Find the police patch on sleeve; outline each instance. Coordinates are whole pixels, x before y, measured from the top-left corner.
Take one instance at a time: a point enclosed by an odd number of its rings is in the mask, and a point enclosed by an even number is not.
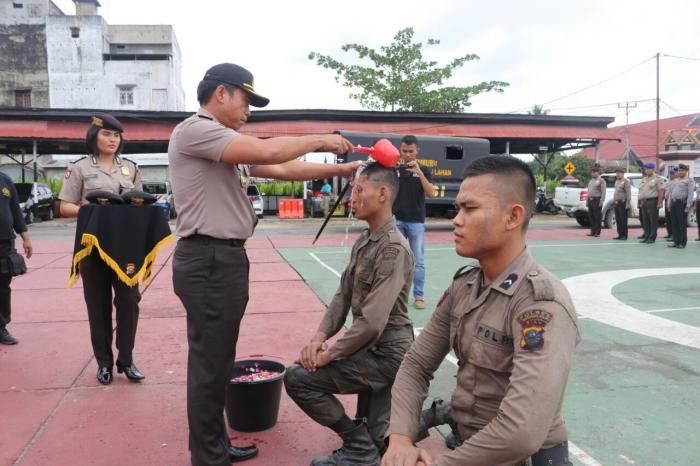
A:
[[[392,274],[394,270],[395,266],[396,260],[400,252],[398,248],[392,247],[390,246],[385,248],[382,252],[382,257],[380,265],[377,273],[384,276]]]
[[[545,327],[552,317],[551,313],[541,310],[530,310],[524,312],[517,317],[517,319],[521,326],[521,333],[519,342],[519,346],[523,349],[534,351],[542,348],[544,344],[544,337]]]

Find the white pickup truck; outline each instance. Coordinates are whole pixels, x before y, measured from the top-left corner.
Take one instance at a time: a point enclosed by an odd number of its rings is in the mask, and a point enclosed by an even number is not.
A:
[[[574,217],[580,226],[589,226],[589,221],[588,212],[586,204],[588,193],[587,188],[562,186],[555,189],[554,204],[561,209],[570,217]],[[608,173],[600,176],[606,181],[607,188],[605,202],[603,206],[603,223],[605,228],[615,228],[615,223],[614,210],[612,201],[613,197],[615,178],[615,173]],[[637,206],[638,192],[638,188],[642,180],[642,174],[638,173],[628,173],[625,177],[631,181],[631,194],[632,196],[630,217],[634,218],[639,217],[639,212]],[[688,226],[697,226],[697,221],[695,209],[691,209],[688,215]],[[665,212],[663,207],[659,211],[659,219],[665,221]]]

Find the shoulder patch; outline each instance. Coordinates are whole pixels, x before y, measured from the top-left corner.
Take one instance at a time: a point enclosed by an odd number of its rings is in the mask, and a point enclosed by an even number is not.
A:
[[[536,270],[528,272],[527,276],[532,285],[535,300],[542,301],[553,301],[555,297],[554,289],[548,277]]]
[[[521,333],[519,343],[520,348],[534,351],[542,348],[544,341],[545,326],[550,322],[552,315],[548,312],[541,310],[528,310],[518,315],[517,319],[521,326]]]
[[[389,239],[390,243],[395,244],[401,244],[403,236],[399,231],[394,230],[389,232]]]

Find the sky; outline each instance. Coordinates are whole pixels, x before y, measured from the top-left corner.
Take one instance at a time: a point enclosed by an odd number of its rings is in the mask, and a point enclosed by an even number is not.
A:
[[[256,90],[272,101],[266,109],[362,109],[358,102],[348,98],[352,90],[335,82],[333,71],[322,68],[307,58],[310,51],[319,52],[343,61],[360,63],[355,54],[341,51],[342,44],[357,43],[376,49],[391,43],[398,30],[411,26],[415,32],[414,41],[440,40],[440,44],[424,48],[424,58],[443,64],[458,56],[474,53],[481,57],[456,70],[447,85],[468,86],[483,81],[498,80],[510,83],[503,93],[482,94],[474,97],[467,113],[525,113],[538,103],[555,115],[582,115],[616,117],[612,126],[625,125],[625,102],[638,105],[629,109],[629,123],[655,119],[656,57],[659,52],[661,118],[700,112],[700,31],[696,3],[689,0],[585,0],[496,0],[484,1],[432,0],[428,1],[356,0],[352,2],[255,0],[249,3],[231,0],[168,1],[164,0],[102,0],[99,12],[108,24],[171,24],[174,28],[182,53],[186,110],[197,110],[196,87],[208,67],[221,62],[236,62],[254,73]],[[66,14],[75,14],[73,0],[53,0]]]

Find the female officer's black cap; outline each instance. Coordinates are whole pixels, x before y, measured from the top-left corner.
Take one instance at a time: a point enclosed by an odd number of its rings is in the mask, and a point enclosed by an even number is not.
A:
[[[231,85],[239,88],[246,92],[249,97],[251,105],[255,107],[264,107],[269,104],[269,99],[257,93],[254,87],[254,82],[252,73],[246,69],[238,65],[229,63],[221,63],[210,68],[205,74],[202,81],[212,81]]]
[[[114,117],[108,114],[104,113],[94,113],[91,119],[91,125],[99,127],[105,129],[112,130],[120,132],[124,132],[122,124]]]

